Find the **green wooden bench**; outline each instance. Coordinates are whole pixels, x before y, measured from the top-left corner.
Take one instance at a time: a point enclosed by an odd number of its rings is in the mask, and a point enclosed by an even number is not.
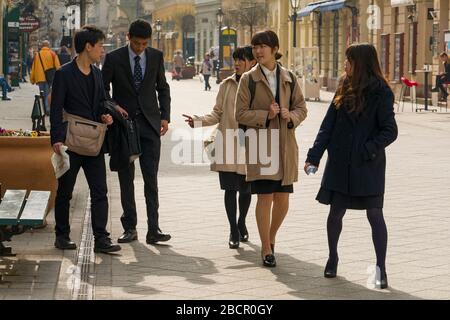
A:
[[[2,242],[5,241],[11,241],[11,237],[22,233],[29,229],[43,224],[47,211],[51,191],[33,191],[27,192],[27,190],[7,190],[4,195],[0,203],[0,256],[14,256],[10,247],[5,247]]]

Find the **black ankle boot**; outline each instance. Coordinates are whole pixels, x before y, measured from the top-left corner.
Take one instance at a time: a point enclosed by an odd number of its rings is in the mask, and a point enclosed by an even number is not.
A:
[[[327,278],[335,278],[337,274],[337,268],[339,259],[337,258],[334,259],[330,258],[329,258],[326,265],[324,273],[324,277]]]

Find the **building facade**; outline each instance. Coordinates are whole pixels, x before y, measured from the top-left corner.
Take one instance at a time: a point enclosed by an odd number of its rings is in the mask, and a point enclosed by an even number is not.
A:
[[[438,31],[433,35],[436,40],[437,52],[446,52],[450,55],[450,1],[446,0],[434,0],[434,24],[433,26],[437,25],[439,26],[432,29]],[[434,76],[443,71],[443,67],[436,55],[433,55],[433,74]]]
[[[218,42],[219,33],[216,13],[221,6],[221,0],[195,0],[195,38],[196,48],[195,59],[197,63],[201,62],[203,60],[205,53],[209,52],[211,48],[218,46],[219,40]]]
[[[267,7],[268,11],[267,26],[272,30],[278,34],[280,42],[280,52],[283,56],[280,61],[283,65],[292,68],[292,66],[289,62],[289,48],[292,47],[292,39],[290,30],[290,24],[288,19],[290,16],[290,5],[289,1],[267,0]]]
[[[280,48],[285,57],[284,63],[294,70],[300,70],[299,74],[302,74],[305,48],[311,50],[317,58],[314,64],[322,88],[332,91],[336,89],[339,78],[343,72],[346,48],[352,43],[367,42],[374,44],[378,51],[381,65],[386,76],[397,91],[401,86],[401,76],[415,80],[422,84],[425,82],[425,73],[418,71],[428,65],[432,66],[434,74],[443,70],[438,61],[438,54],[447,48],[450,41],[449,22],[449,0],[327,0],[317,1],[301,0],[296,23],[297,38],[297,48],[293,48],[293,32],[292,9],[288,1],[278,0],[268,0],[269,10],[269,27],[278,32],[281,43]],[[418,96],[423,95],[423,84],[418,90]],[[428,74],[430,87],[434,79]]]
[[[161,33],[154,32],[152,41],[153,47],[158,48],[164,52],[164,58],[166,62],[166,67],[171,71],[173,57],[176,51],[180,50],[185,58],[195,56],[195,0],[155,0],[155,8],[152,14],[153,21],[161,20],[162,26]]]

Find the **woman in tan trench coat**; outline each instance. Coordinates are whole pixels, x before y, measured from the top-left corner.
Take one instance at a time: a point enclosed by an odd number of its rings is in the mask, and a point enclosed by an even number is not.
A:
[[[278,36],[272,31],[263,31],[254,35],[252,39],[253,53],[258,63],[251,71],[243,75],[240,82],[236,99],[236,120],[242,125],[246,127],[246,143],[247,181],[251,181],[252,193],[258,195],[256,210],[257,223],[262,245],[262,255],[263,265],[269,267],[276,267],[274,249],[276,234],[287,213],[289,205],[289,193],[293,193],[293,184],[298,178],[298,147],[295,136],[295,129],[306,117],[307,111],[303,95],[294,75],[276,62],[282,55],[278,53],[279,45]]]
[[[249,71],[256,63],[253,56],[251,46],[237,48],[234,52],[233,56],[235,63],[235,74],[224,80],[220,86],[216,101],[216,104],[211,114],[202,116],[194,116],[182,115],[187,118],[186,121],[191,127],[204,126],[210,126],[218,124],[218,133],[220,137],[216,136],[215,142],[215,155],[217,156],[211,165],[211,170],[219,172],[219,176],[221,189],[225,191],[224,202],[230,226],[229,248],[234,249],[238,248],[240,241],[247,242],[249,237],[245,222],[251,199],[251,190],[250,183],[246,182],[245,177],[245,151],[244,146],[241,147],[234,134],[231,142],[226,131],[236,132],[238,128],[238,124],[235,118],[235,98],[239,81],[243,73]],[[239,218],[236,222],[237,206],[237,192],[239,192]],[[227,151],[231,155],[227,159]],[[240,152],[243,156],[240,162]]]

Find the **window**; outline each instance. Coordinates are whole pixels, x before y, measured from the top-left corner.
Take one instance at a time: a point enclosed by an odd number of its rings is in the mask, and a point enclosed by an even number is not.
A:
[[[358,23],[358,14],[356,9],[352,10],[352,43],[360,42],[359,41],[360,34],[359,33],[360,29]]]
[[[399,23],[399,7],[395,7],[394,10],[394,26],[397,27]]]
[[[203,48],[202,57],[205,55],[208,50],[207,45],[207,41],[206,37],[204,38],[203,39]]]
[[[396,34],[395,35],[395,46],[394,53],[395,51],[394,68],[394,76],[393,80],[398,82],[403,75],[403,68],[404,46],[404,34],[402,33],[398,33]]]
[[[381,35],[381,47],[380,62],[382,70],[384,74],[388,79],[389,75],[389,66],[390,46],[390,35],[388,34],[385,34]]]
[[[202,61],[206,52],[207,50],[208,52],[207,43],[207,32],[205,29],[203,32],[202,46],[203,46],[201,50],[202,50],[201,55]]]
[[[201,34],[199,31],[197,34],[197,44],[198,42],[197,49],[198,47],[197,54],[197,61],[200,61],[202,57],[201,56],[201,50],[200,46],[201,40]]]
[[[214,35],[213,31],[210,31],[210,43],[209,48],[213,47],[214,45]]]
[[[409,73],[415,73],[417,61],[417,22],[412,22],[414,23],[409,24],[409,35],[410,41],[409,39],[408,56],[408,67]]]

